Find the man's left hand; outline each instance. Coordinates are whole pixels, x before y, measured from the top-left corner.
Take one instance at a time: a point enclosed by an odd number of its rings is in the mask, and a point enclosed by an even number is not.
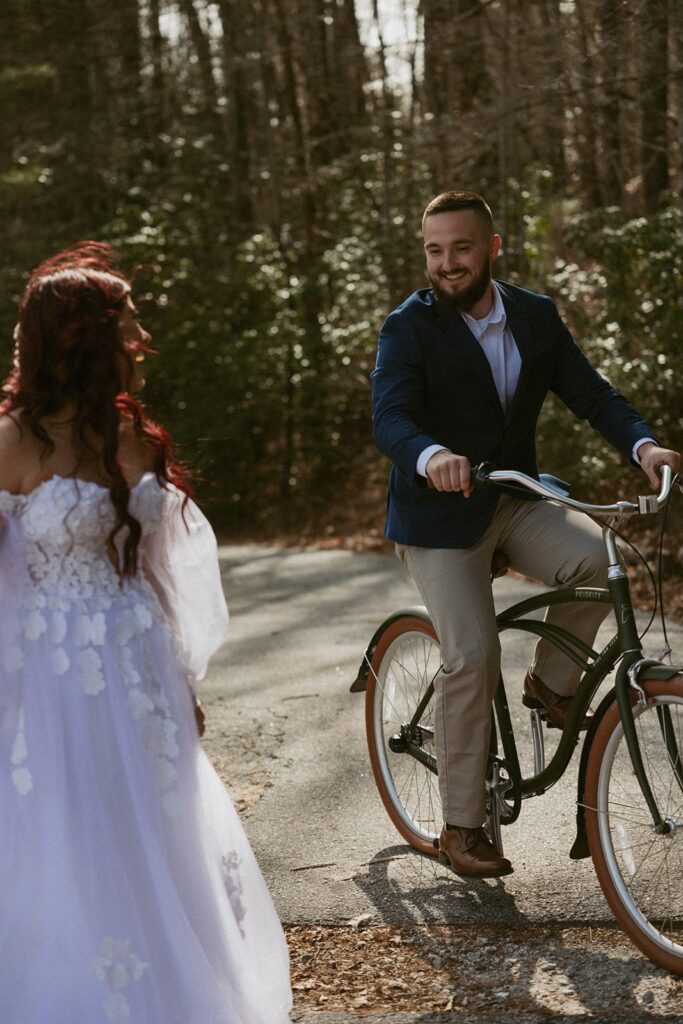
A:
[[[659,472],[662,466],[669,465],[676,475],[680,470],[681,456],[677,452],[660,447],[650,442],[646,442],[639,448],[637,453],[641,467],[656,492],[660,489],[661,483]]]

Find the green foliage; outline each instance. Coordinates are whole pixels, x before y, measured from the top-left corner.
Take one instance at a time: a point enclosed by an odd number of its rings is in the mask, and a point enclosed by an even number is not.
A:
[[[284,244],[264,229],[232,247],[221,245],[220,228],[202,242],[197,237],[198,208],[207,202],[199,189],[191,201],[158,201],[141,189],[121,203],[114,219],[99,234],[114,244],[125,266],[140,266],[135,285],[143,318],[159,354],[149,360],[145,396],[152,412],[170,427],[184,457],[198,471],[200,496],[224,529],[256,529],[265,522],[287,528],[319,517],[349,476],[360,486],[368,463],[381,461],[372,450],[368,377],[373,364],[378,328],[388,308],[384,295],[377,215],[368,216],[362,190],[339,169],[329,187],[335,196],[335,230],[313,260],[303,258],[294,232],[283,228]]]
[[[628,397],[656,431],[660,443],[680,448],[683,407],[683,304],[680,297],[683,278],[683,218],[679,209],[672,207],[648,218],[625,219],[621,210],[612,209],[576,217],[566,227],[566,242],[572,256],[558,261],[548,283],[582,348],[611,382]],[[544,464],[562,471],[585,487],[595,488],[601,479],[611,481],[623,474],[623,462],[606,452],[603,440],[560,409],[559,403],[550,403],[541,424],[541,446]]]

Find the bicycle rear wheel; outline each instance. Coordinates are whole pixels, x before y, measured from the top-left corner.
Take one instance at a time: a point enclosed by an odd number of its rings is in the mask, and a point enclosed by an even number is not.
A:
[[[666,836],[653,832],[652,819],[633,771],[616,700],[607,711],[595,735],[588,759],[585,790],[586,820],[590,850],[600,885],[617,921],[638,948],[655,963],[672,972],[683,975],[683,673],[667,681],[640,681],[647,698],[647,705],[635,705],[633,711],[643,762],[660,812],[671,828]]]
[[[394,620],[381,635],[371,659],[366,692],[366,728],[370,759],[377,788],[389,816],[403,838],[421,852],[436,855],[434,841],[442,827],[441,804],[437,782],[434,742],[434,700],[429,698],[420,715],[416,714],[441,666],[440,648],[432,626],[416,616],[404,615]]]

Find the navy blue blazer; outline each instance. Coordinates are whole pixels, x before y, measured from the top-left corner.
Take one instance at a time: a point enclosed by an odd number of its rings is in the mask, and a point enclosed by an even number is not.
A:
[[[433,548],[464,548],[477,542],[490,524],[499,498],[498,488],[479,488],[467,500],[460,493],[436,492],[416,471],[418,457],[429,445],[438,444],[467,457],[472,465],[488,460],[499,468],[519,470],[537,477],[535,436],[538,417],[548,391],[554,392],[578,418],[586,420],[630,461],[634,443],[654,433],[625,398],[601,376],[577,346],[550,298],[498,281],[509,325],[522,359],[518,386],[507,413],[503,411],[486,355],[460,315],[441,308],[429,288],[415,292],[387,318],[380,333],[376,366],[372,374],[373,420],[376,445],[394,463],[390,472],[386,536],[400,543]]]

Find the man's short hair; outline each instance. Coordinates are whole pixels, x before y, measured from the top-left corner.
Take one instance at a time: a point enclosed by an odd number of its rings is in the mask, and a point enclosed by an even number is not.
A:
[[[473,210],[485,223],[492,235],[494,233],[492,211],[481,195],[472,192],[451,190],[441,193],[428,204],[423,214],[422,223],[423,229],[426,218],[433,215],[460,210]]]

